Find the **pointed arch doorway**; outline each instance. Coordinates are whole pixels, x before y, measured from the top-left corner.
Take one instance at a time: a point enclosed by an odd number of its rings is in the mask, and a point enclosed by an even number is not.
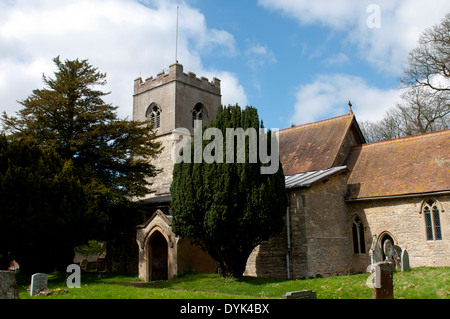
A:
[[[167,240],[161,232],[156,230],[154,231],[149,240],[149,258],[150,262],[148,263],[149,267],[150,281],[162,280],[168,280],[168,247]]]

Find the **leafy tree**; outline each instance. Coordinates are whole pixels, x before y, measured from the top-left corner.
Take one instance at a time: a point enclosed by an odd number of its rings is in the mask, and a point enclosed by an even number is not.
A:
[[[21,270],[28,273],[52,271],[56,268],[65,271],[65,267],[72,262],[73,254],[71,253],[74,246],[81,243],[80,240],[90,227],[95,227],[95,219],[89,207],[90,198],[88,193],[74,173],[74,169],[71,160],[63,160],[53,148],[42,149],[36,142],[29,138],[19,140],[9,141],[4,136],[0,136],[0,205],[1,209],[0,218],[0,258],[3,265],[14,258],[20,263]]]
[[[102,253],[106,251],[104,243],[100,242],[96,240],[89,240],[87,244],[75,247],[74,251],[84,256],[93,255]]]
[[[116,213],[116,207],[133,207],[132,198],[143,196],[147,193],[149,184],[148,177],[154,177],[158,172],[149,160],[160,152],[160,145],[155,139],[155,134],[149,122],[139,122],[119,119],[116,113],[117,107],[104,102],[103,98],[110,93],[101,91],[100,87],[106,84],[106,74],[100,72],[85,60],[66,60],[62,62],[58,56],[53,60],[57,69],[53,77],[43,76],[45,88],[34,90],[28,98],[19,102],[23,108],[14,116],[9,116],[4,112],[2,119],[4,132],[9,140],[17,141],[31,139],[45,149],[53,150],[65,161],[70,161],[74,174],[89,194],[88,210],[96,216],[97,228],[91,235],[81,233],[80,237],[85,240],[111,238],[116,235],[111,233],[120,229],[121,233],[128,232],[130,237],[135,235],[133,228],[114,220]],[[58,196],[52,199],[58,201]]]
[[[50,78],[44,75],[43,80],[47,88],[34,90],[28,98],[19,102],[23,107],[14,118],[3,113],[3,123],[5,131],[12,134],[11,138],[21,138],[28,135],[45,147],[55,147],[62,158],[72,160],[84,183],[90,183],[99,193],[115,200],[119,200],[125,196],[141,196],[147,193],[148,177],[156,176],[157,170],[147,161],[158,154],[160,145],[154,139],[155,134],[146,123],[118,119],[115,106],[105,103],[102,98],[109,94],[94,88],[106,84],[106,73],[101,73],[86,60],[67,60],[63,63],[58,56],[54,61],[58,70],[54,74],[56,78]]]
[[[287,194],[285,188],[284,176],[281,164],[275,174],[261,174],[260,169],[263,164],[259,160],[255,163],[249,162],[249,139],[245,141],[245,163],[238,163],[237,156],[237,147],[234,151],[234,163],[226,162],[226,151],[222,154],[223,164],[218,160],[211,163],[194,163],[195,149],[192,143],[191,148],[191,161],[185,161],[175,164],[173,174],[173,181],[171,186],[173,222],[172,229],[177,235],[190,240],[205,250],[219,263],[223,277],[241,277],[245,269],[246,262],[252,250],[264,240],[281,231],[284,223],[283,217],[287,206]],[[242,128],[246,130],[254,127],[258,133],[260,126],[256,108],[248,107],[243,110],[237,105],[219,109],[215,122],[208,127],[220,129],[224,137],[227,128]],[[225,136],[222,141],[223,150],[227,150],[227,142]],[[211,154],[220,158],[219,150],[211,150]],[[203,152],[207,146],[207,140],[202,147]],[[270,146],[271,141],[269,132],[268,142]]]

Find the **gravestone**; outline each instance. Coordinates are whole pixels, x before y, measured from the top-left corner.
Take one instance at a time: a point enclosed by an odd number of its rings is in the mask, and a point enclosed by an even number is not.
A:
[[[80,266],[81,270],[86,271],[87,271],[88,265],[88,260],[85,258],[83,258],[80,263]]]
[[[384,261],[386,262],[381,262],[374,265],[373,270],[373,284],[374,282],[373,291],[373,299],[393,299],[393,273],[396,265],[392,262]]]
[[[392,261],[393,247],[393,245],[391,241],[390,240],[386,240],[383,245],[383,251],[386,257],[385,261]]]
[[[14,277],[14,272],[6,270],[7,271],[1,270],[0,271],[0,299],[19,299],[18,291],[15,276]]]
[[[283,294],[282,299],[316,299],[316,292],[311,290],[300,290],[302,291],[298,291],[288,292],[284,295]]]
[[[33,275],[32,276],[30,294],[31,296],[35,296],[39,294],[40,291],[47,289],[48,279],[48,275],[43,273],[37,273]]]
[[[378,235],[374,234],[373,237],[371,248],[369,249],[369,253],[371,261],[371,264],[368,266],[367,271],[369,273],[372,266],[379,262],[382,262],[382,251],[378,243],[377,236]]]
[[[397,268],[401,268],[401,257],[402,249],[398,245],[394,245],[393,248],[393,257],[396,267]]]
[[[409,256],[407,251],[405,248],[401,253],[401,271],[408,271],[410,268]]]

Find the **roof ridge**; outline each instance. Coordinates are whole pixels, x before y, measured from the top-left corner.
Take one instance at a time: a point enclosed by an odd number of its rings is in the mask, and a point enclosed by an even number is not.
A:
[[[346,117],[352,118],[353,120],[354,116],[355,115],[353,115],[349,113],[338,116],[314,122],[307,123],[303,124],[278,130],[278,132],[289,131],[287,130],[292,130],[309,126],[313,125],[320,124],[336,120]]]
[[[353,146],[352,149],[356,149],[366,147],[375,146],[380,145],[393,144],[404,141],[410,141],[423,138],[431,137],[448,133],[450,133],[450,129],[445,129],[443,130],[435,131],[423,133],[407,136],[390,139],[386,140],[382,140],[369,143],[362,144]]]

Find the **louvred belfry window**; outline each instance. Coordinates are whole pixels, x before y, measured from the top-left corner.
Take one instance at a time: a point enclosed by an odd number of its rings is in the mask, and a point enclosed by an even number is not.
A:
[[[197,103],[194,108],[192,112],[192,126],[194,129],[195,120],[199,120],[203,121],[208,119],[205,108],[201,103]],[[204,123],[202,124],[206,124],[208,123]]]
[[[151,124],[152,124],[154,128],[159,128],[160,126],[160,112],[161,114],[159,107],[155,104],[153,102],[147,110],[146,115],[147,120],[149,120]]]

